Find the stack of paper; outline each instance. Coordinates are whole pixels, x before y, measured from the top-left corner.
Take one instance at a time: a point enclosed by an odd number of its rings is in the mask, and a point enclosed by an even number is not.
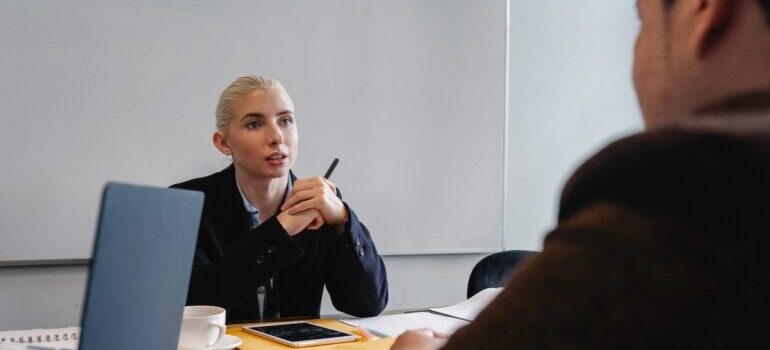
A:
[[[340,320],[350,325],[366,329],[375,335],[393,337],[411,329],[428,328],[438,332],[450,335],[463,326],[469,323],[498,295],[502,288],[489,288],[478,293],[469,299],[454,305],[425,311],[365,318]]]
[[[441,308],[429,309],[434,312],[465,320],[469,321],[473,321],[480,312],[489,305],[494,298],[501,292],[503,288],[488,288],[479,292],[470,298],[457,304]]]
[[[389,315],[375,317],[343,320],[341,321],[350,325],[362,328],[378,336],[392,337],[397,336],[409,329],[429,328],[445,334],[451,334],[459,328],[469,323],[468,321],[462,320],[456,318],[444,316],[429,312],[414,312],[410,313]]]

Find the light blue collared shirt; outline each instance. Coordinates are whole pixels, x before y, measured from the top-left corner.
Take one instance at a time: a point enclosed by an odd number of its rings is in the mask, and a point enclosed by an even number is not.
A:
[[[247,212],[250,216],[250,228],[252,229],[257,227],[260,223],[259,217],[259,213],[258,209],[251,204],[248,200],[244,194],[236,176],[236,183],[238,190],[243,202],[244,207]],[[282,200],[280,204],[282,205],[286,198],[288,194],[292,189],[291,175],[286,175],[290,177],[287,182],[287,187]]]

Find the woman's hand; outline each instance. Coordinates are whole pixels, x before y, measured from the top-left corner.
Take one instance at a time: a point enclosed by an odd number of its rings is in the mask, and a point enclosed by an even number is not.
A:
[[[342,202],[336,195],[336,186],[328,180],[321,177],[314,177],[305,179],[298,179],[293,183],[292,190],[288,197],[282,206],[280,210],[293,214],[312,209],[318,210],[322,215],[325,222],[330,225],[334,226],[338,233],[344,232],[344,227],[349,215],[345,206]]]
[[[313,209],[309,209],[292,214],[285,211],[282,212],[277,215],[277,219],[281,225],[291,237],[306,229],[317,229],[324,224],[324,219],[320,211]]]
[[[424,327],[423,329],[409,330],[400,335],[392,345],[391,350],[436,350],[442,347],[448,341],[448,336],[443,334],[438,333]]]

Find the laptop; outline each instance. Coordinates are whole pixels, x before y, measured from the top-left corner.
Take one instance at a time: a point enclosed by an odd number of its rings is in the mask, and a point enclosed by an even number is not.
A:
[[[104,189],[93,252],[83,312],[79,350],[134,350],[138,349],[173,350],[177,348],[183,310],[186,300],[204,195],[200,192],[183,190],[110,183]],[[26,349],[54,349],[40,344],[26,345]]]

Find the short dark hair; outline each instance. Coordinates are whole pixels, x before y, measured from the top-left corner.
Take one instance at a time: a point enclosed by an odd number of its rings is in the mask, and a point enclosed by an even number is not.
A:
[[[770,0],[758,0],[759,4],[763,9],[767,16],[768,25],[769,23],[770,25]]]
[[[767,21],[769,25],[770,23],[770,0],[756,0],[760,6],[764,11],[767,17]],[[666,7],[670,7],[677,0],[665,0],[664,2],[666,6]]]

